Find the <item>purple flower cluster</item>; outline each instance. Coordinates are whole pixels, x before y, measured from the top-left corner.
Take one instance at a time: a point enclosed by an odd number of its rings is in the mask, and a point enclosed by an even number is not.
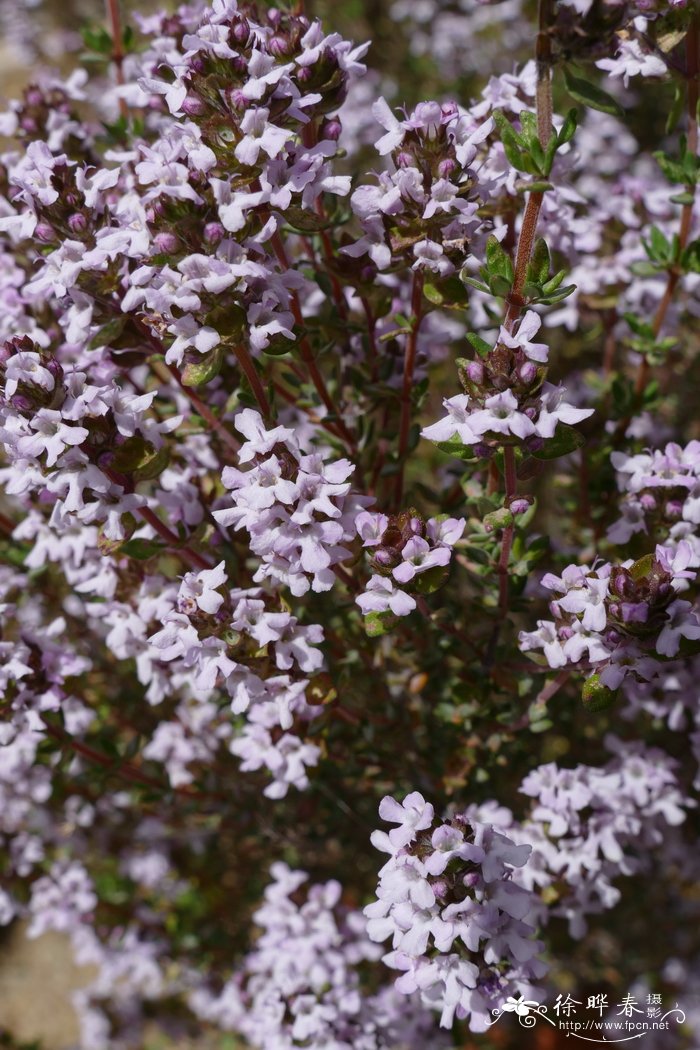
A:
[[[616,690],[628,673],[649,681],[664,666],[660,661],[677,655],[684,639],[694,641],[700,638],[700,620],[691,603],[676,597],[696,575],[689,567],[693,553],[687,542],[681,541],[676,549],[658,545],[654,554],[635,562],[628,561],[620,565],[568,566],[559,577],[547,573],[542,579],[541,585],[555,594],[549,608],[555,620],[538,622],[537,630],[520,634],[520,646],[523,651],[542,650],[549,667],[557,668],[584,663],[594,668],[602,685],[609,689]]]
[[[356,600],[364,614],[389,612],[395,616],[405,616],[416,608],[416,598],[409,592],[430,593],[445,581],[453,550],[465,529],[465,519],[433,518],[425,522],[416,511],[410,509],[396,516],[367,511],[360,513],[355,520],[356,531],[363,541],[363,547],[372,550],[371,564],[374,573],[368,582],[365,590]]]
[[[471,1030],[482,1031],[489,1025],[491,1010],[510,994],[530,990],[532,980],[542,976],[546,968],[537,957],[542,945],[534,939],[535,928],[527,921],[537,901],[532,894],[515,883],[513,872],[528,861],[530,846],[518,845],[486,824],[459,816],[435,825],[433,806],[418,792],[412,792],[400,803],[387,795],[380,805],[380,817],[398,826],[389,832],[374,831],[371,842],[390,857],[381,870],[376,901],[365,908],[370,939],[380,942],[392,937],[392,951],[383,957],[387,965],[403,972],[394,985],[402,994],[420,993],[424,1003],[441,1012],[441,1026],[451,1027],[454,1017],[469,1018]]]
[[[526,820],[518,824],[509,810],[489,804],[470,807],[468,813],[473,819],[487,821],[517,842],[527,842],[531,849],[528,862],[513,873],[517,883],[540,897],[534,913],[543,925],[557,918],[566,919],[571,936],[581,938],[588,928],[587,918],[615,907],[622,894],[615,880],[649,871],[652,856],[672,847],[674,830],[681,825],[697,802],[685,794],[679,781],[679,764],[659,749],[623,741],[611,734],[604,742],[613,756],[604,766],[563,767],[552,762],[538,767],[524,777],[519,790],[534,801]]]
[[[352,493],[348,479],[355,469],[346,458],[325,464],[322,452],[302,453],[292,429],[285,427],[266,429],[259,413],[249,409],[236,415],[235,426],[247,439],[238,453],[239,463],[252,465],[243,471],[228,467],[223,471],[223,483],[230,492],[233,507],[214,511],[216,519],[224,527],[245,528],[250,537],[250,548],[262,562],[254,577],[256,583],[271,579],[288,586],[294,596],[301,596],[311,588],[315,591],[329,591],[335,580],[333,568],[351,555],[343,545],[353,539],[355,517],[369,501]]]
[[[548,346],[531,341],[540,328],[540,319],[534,311],[528,311],[516,327],[501,326],[497,343],[485,358],[467,362],[459,374],[466,392],[443,401],[448,414],[437,422],[423,429],[422,435],[432,441],[474,447],[478,454],[489,455],[493,449],[503,445],[523,444],[525,448],[541,448],[544,441],[553,438],[559,424],[573,425],[589,417],[593,410],[576,408],[567,402],[563,389],[544,381],[548,356]]]
[[[696,569],[700,563],[700,539],[697,535],[697,528],[700,523],[700,443],[692,440],[685,448],[675,443],[668,443],[663,450],[648,450],[632,455],[622,452],[612,452],[612,463],[616,472],[618,488],[623,495],[619,505],[621,516],[608,530],[607,537],[614,544],[625,544],[637,533],[663,534],[665,547],[676,548],[683,542],[690,546],[692,555],[689,566]]]
[[[241,967],[218,993],[202,987],[190,995],[190,1007],[200,1018],[244,1037],[248,1045],[263,1050],[273,1046],[282,1050],[307,1047],[319,1050],[380,1050],[384,1047],[437,1050],[447,1044],[432,1026],[429,1013],[418,1005],[406,1004],[402,997],[388,990],[378,996],[367,996],[360,987],[360,968],[377,960],[382,951],[366,937],[363,915],[342,905],[342,887],[336,880],[304,887],[309,877],[305,872],[290,870],[286,864],[276,862],[271,869],[272,880],[265,891],[264,902],[252,918],[260,931],[253,951],[245,958]]]

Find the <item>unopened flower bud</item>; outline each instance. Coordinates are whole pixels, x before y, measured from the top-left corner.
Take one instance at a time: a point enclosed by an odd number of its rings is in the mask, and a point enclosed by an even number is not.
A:
[[[231,28],[231,35],[235,43],[244,44],[248,41],[250,34],[250,29],[248,21],[246,19],[241,17]]]
[[[36,406],[32,403],[31,399],[24,395],[19,393],[16,393],[11,397],[10,402],[13,408],[22,413],[30,412],[32,413],[36,410]]]
[[[320,131],[320,138],[323,140],[338,141],[342,132],[342,124],[338,118],[333,118],[328,120],[324,121]]]
[[[34,86],[28,88],[25,94],[25,98],[27,105],[34,107],[42,106],[44,99],[43,94],[39,88]]]
[[[228,94],[228,100],[232,108],[238,111],[243,111],[249,106],[249,100],[246,98],[241,89],[237,88],[232,90]]]
[[[472,446],[472,450],[477,458],[484,459],[489,459],[494,455],[495,449],[485,443],[477,443]]]
[[[218,222],[211,222],[204,225],[203,236],[205,243],[214,246],[218,245],[225,235],[225,231],[223,225]]]
[[[56,233],[53,227],[49,224],[45,222],[39,222],[36,227],[35,232],[35,237],[45,243],[50,243],[56,240]]]
[[[525,513],[530,508],[530,500],[523,497],[514,498],[510,503],[509,508],[512,514],[517,515]]]
[[[291,40],[282,33],[277,33],[268,40],[267,47],[270,53],[276,57],[283,57],[289,55],[292,50]]]
[[[206,106],[203,100],[199,97],[193,94],[189,94],[184,100],[181,107],[184,113],[191,117],[203,116],[206,112]]]
[[[526,361],[519,369],[519,378],[524,384],[529,385],[534,381],[537,375],[537,369],[534,363],[530,361]]]
[[[87,218],[80,212],[76,212],[69,216],[67,222],[68,226],[72,233],[79,235],[83,233],[87,230],[88,226]]]
[[[174,234],[168,231],[164,231],[157,234],[154,240],[154,245],[159,252],[170,254],[176,252],[180,243],[178,237]]]
[[[444,900],[449,892],[450,887],[448,881],[443,878],[437,878],[430,884],[437,900]]]
[[[480,385],[483,383],[485,376],[485,372],[483,364],[480,361],[474,360],[468,363],[466,367],[465,372],[469,380],[476,385]]]
[[[457,167],[456,161],[450,158],[444,158],[438,165],[438,175],[444,179],[449,179]]]
[[[654,496],[650,493],[645,493],[640,496],[640,503],[644,511],[648,512],[655,510],[657,506],[657,502]]]
[[[678,519],[682,516],[683,508],[682,502],[678,500],[670,500],[666,503],[665,512],[666,516],[674,519]]]
[[[97,466],[103,469],[110,469],[115,459],[115,452],[112,450],[107,450],[99,453],[96,460]]]
[[[62,382],[64,375],[64,371],[59,361],[55,357],[50,357],[42,362],[54,379],[55,386]]]
[[[412,154],[402,149],[396,156],[395,161],[397,168],[407,168],[415,165],[415,160]]]

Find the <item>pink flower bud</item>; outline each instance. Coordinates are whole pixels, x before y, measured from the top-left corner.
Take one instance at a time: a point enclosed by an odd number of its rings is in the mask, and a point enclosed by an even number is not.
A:
[[[68,217],[67,224],[72,233],[79,235],[83,233],[87,230],[88,226],[87,218],[81,212],[76,212]]]
[[[338,117],[325,121],[320,130],[320,138],[323,140],[338,141],[342,132],[342,125]]]
[[[184,113],[191,117],[201,116],[205,114],[206,110],[206,107],[202,99],[193,94],[189,94],[184,100],[181,107]]]
[[[457,167],[457,164],[455,160],[451,158],[445,158],[438,164],[438,174],[441,178],[446,179],[450,177]]]
[[[54,242],[56,239],[56,233],[53,227],[49,224],[45,222],[39,222],[36,227],[35,232],[35,237],[43,242],[48,243]]]
[[[218,245],[225,235],[225,230],[221,223],[217,222],[210,222],[205,225],[203,232],[203,236],[205,243],[215,246]]]
[[[472,383],[479,385],[483,383],[485,376],[485,372],[483,364],[480,361],[474,360],[469,362],[465,370],[467,376]]]
[[[526,361],[519,369],[519,377],[523,383],[529,385],[534,381],[537,375],[537,369],[534,363],[530,361]]]
[[[169,254],[174,253],[178,249],[180,242],[177,236],[170,232],[164,231],[157,234],[154,240],[154,245],[158,252]]]

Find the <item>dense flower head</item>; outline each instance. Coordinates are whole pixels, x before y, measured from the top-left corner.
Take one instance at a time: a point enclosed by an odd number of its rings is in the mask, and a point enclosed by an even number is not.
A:
[[[403,972],[394,985],[403,995],[420,992],[423,1002],[441,1013],[441,1026],[450,1027],[454,1017],[469,1017],[472,1030],[481,1031],[488,1026],[491,1007],[508,995],[528,988],[532,979],[543,975],[545,968],[536,957],[542,945],[532,938],[536,930],[527,920],[536,900],[513,881],[513,870],[527,863],[530,847],[516,844],[489,825],[458,816],[449,821],[435,824],[433,806],[415,791],[400,803],[387,795],[380,804],[380,817],[399,826],[388,832],[373,832],[373,845],[390,856],[381,871],[376,901],[365,908],[370,939],[380,942],[392,937],[392,950],[383,958],[387,965]]]
[[[676,550],[657,545],[655,553],[637,561],[614,565],[606,563],[594,567],[569,565],[559,577],[546,573],[540,584],[555,595],[549,605],[555,621],[540,621],[536,632],[521,632],[520,645],[524,651],[543,649],[550,667],[560,667],[585,661],[596,669],[604,686],[615,690],[626,675],[631,673],[648,680],[661,670],[660,658],[676,657],[684,639],[692,642],[700,638],[700,621],[690,602],[677,598],[677,593],[687,586],[686,581],[696,576],[688,567],[693,559],[690,546],[682,541]]]
[[[258,583],[270,578],[284,582],[297,597],[310,588],[316,591],[330,590],[334,582],[333,566],[350,556],[343,544],[354,536],[354,517],[367,500],[352,493],[349,480],[355,469],[346,458],[325,464],[322,452],[302,453],[292,431],[284,427],[267,430],[259,413],[247,408],[235,418],[235,426],[247,439],[238,455],[241,462],[253,462],[252,468],[242,471],[227,466],[223,473],[223,483],[231,493],[233,508],[214,511],[217,521],[225,527],[245,528],[251,539],[251,549],[260,559],[261,564],[254,578]]]
[[[424,521],[415,509],[410,508],[396,516],[367,511],[361,512],[355,519],[356,530],[371,555],[371,566],[374,574],[367,583],[365,590],[356,600],[364,614],[391,612],[395,616],[408,615],[416,606],[416,599],[410,592],[429,593],[445,582],[454,546],[463,534],[466,523],[463,519],[431,519]]]

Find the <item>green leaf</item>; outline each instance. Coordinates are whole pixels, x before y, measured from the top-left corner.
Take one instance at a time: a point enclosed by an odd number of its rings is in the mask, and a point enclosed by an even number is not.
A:
[[[685,190],[684,192],[670,196],[670,202],[681,205],[692,205],[695,199],[695,195]]]
[[[465,284],[478,290],[483,293],[488,293],[490,290],[487,284],[475,278],[468,276],[463,276],[462,279]]]
[[[555,274],[551,279],[542,284],[542,291],[544,295],[549,295],[555,292],[561,284],[567,272],[563,269]]]
[[[159,449],[154,449],[151,455],[145,458],[133,472],[133,477],[136,482],[140,481],[149,480],[157,477],[164,471],[168,464],[170,456],[167,448],[164,446]]]
[[[184,385],[196,387],[204,385],[209,382],[219,374],[224,360],[224,347],[219,345],[196,361],[186,363],[182,373],[182,381]]]
[[[498,274],[494,274],[490,280],[490,289],[493,294],[499,297],[504,298],[510,294],[512,286],[512,280]]]
[[[564,76],[565,84],[568,92],[574,100],[593,109],[616,116],[624,116],[624,109],[616,100],[600,87],[582,78],[576,76],[568,69],[564,69]]]
[[[686,173],[682,163],[673,159],[662,151],[655,151],[653,155],[659,165],[664,176],[672,183],[682,183],[686,182]]]
[[[682,255],[681,259],[681,263],[684,270],[689,272],[700,273],[700,240],[694,240],[687,246]]]
[[[147,461],[155,451],[154,446],[140,434],[136,434],[126,439],[124,443],[116,448],[112,462],[114,469],[122,473],[129,473],[136,469]]]
[[[448,441],[436,443],[439,450],[455,458],[465,461],[471,461],[476,458],[475,454],[471,446],[464,445],[458,435],[453,435]]]
[[[436,566],[426,571],[416,575],[411,585],[414,591],[419,594],[426,595],[432,594],[445,584],[449,575],[449,567]]]
[[[618,696],[619,690],[613,690],[601,683],[599,674],[593,674],[584,683],[582,691],[582,700],[584,708],[590,712],[596,712],[605,710],[611,707],[615,702]]]
[[[110,56],[112,52],[112,39],[110,35],[104,27],[87,27],[82,30],[82,35],[85,46],[90,50],[104,56]]]
[[[428,301],[434,305],[439,306],[443,304],[444,300],[443,296],[436,286],[430,283],[425,283],[423,286],[423,294]]]
[[[492,348],[491,344],[484,340],[477,333],[469,332],[466,335],[468,341],[480,356],[485,357],[489,354]]]
[[[166,549],[164,544],[156,541],[144,538],[134,538],[122,544],[119,548],[119,552],[137,560],[147,560],[162,553]]]
[[[653,554],[648,554],[634,562],[630,570],[630,574],[636,582],[648,576],[652,568],[655,559]]]
[[[666,122],[665,131],[667,135],[672,133],[681,117],[685,106],[685,92],[683,86],[678,82],[675,87],[673,103]]]
[[[577,111],[574,107],[568,111],[561,129],[558,133],[556,142],[557,148],[569,142],[573,137],[577,128],[578,118]]]
[[[284,210],[284,223],[294,230],[304,233],[313,233],[333,228],[336,222],[330,221],[326,218],[322,218],[312,211],[299,207],[290,207]]]
[[[365,631],[369,637],[381,637],[390,631],[399,620],[392,612],[370,612],[364,618]]]
[[[663,233],[657,226],[653,225],[650,230],[649,246],[645,243],[649,255],[652,260],[664,262],[668,261],[671,257],[671,245]]]
[[[543,287],[549,276],[551,262],[549,249],[546,240],[540,237],[536,241],[527,271],[527,281]]]
[[[491,235],[487,240],[486,249],[486,267],[490,275],[499,275],[505,277],[511,284],[513,279],[513,266],[511,258],[503,248],[500,242],[495,236]]]
[[[129,319],[127,315],[123,314],[116,317],[111,320],[101,328],[98,331],[89,343],[88,350],[94,350],[106,346],[117,340],[122,333]]]
[[[638,336],[653,339],[653,329],[650,323],[641,320],[631,313],[625,312],[623,316],[625,320],[634,333]]]
[[[552,305],[559,303],[576,291],[577,286],[572,284],[564,287],[554,294],[543,295],[538,301],[543,304]]]
[[[556,459],[569,454],[585,444],[585,440],[582,434],[571,425],[558,423],[554,436],[546,441],[542,449],[532,453],[534,458],[542,460]]]

